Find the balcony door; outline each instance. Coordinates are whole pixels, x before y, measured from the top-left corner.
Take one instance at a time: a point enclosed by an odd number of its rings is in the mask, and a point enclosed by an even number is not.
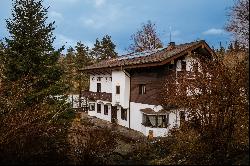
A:
[[[101,83],[97,83],[97,92],[101,92]]]
[[[113,122],[117,121],[117,107],[116,106],[112,106],[111,109],[111,122],[115,123]]]

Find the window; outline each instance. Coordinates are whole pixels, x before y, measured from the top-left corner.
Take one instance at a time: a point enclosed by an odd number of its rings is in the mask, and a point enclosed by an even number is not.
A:
[[[108,115],[108,105],[104,105],[104,115]]]
[[[96,78],[92,77],[92,81],[93,80]]]
[[[101,83],[97,83],[97,92],[101,92]]]
[[[101,104],[97,104],[97,113],[101,113]]]
[[[146,85],[144,84],[139,84],[139,94],[146,94]]]
[[[112,77],[110,77],[110,81],[112,81]]]
[[[182,60],[181,63],[181,69],[184,71],[186,71],[186,61]]]
[[[193,64],[193,70],[194,72],[198,72],[198,63],[194,63],[196,64]]]
[[[147,127],[163,128],[168,126],[169,121],[169,117],[168,113],[167,115],[149,115],[143,114],[143,120],[142,124]]]
[[[121,119],[123,120],[127,120],[127,109],[125,109],[121,108]]]
[[[120,86],[116,86],[116,94],[120,94]]]
[[[89,111],[95,111],[95,105],[96,104],[93,103],[89,104]]]
[[[180,111],[180,125],[182,125],[185,121],[185,112],[184,111]]]
[[[169,70],[174,70],[175,65],[173,64],[169,64],[168,69]]]
[[[97,77],[97,81],[101,81],[101,78],[103,77]]]

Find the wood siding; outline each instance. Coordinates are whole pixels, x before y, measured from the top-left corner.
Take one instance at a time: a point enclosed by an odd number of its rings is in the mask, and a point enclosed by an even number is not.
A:
[[[146,68],[133,70],[130,71],[131,79],[131,102],[154,105],[160,105],[160,95],[159,95],[162,89],[163,84],[162,84],[164,79],[165,79],[168,74],[168,67],[166,64],[165,66],[157,67]],[[139,94],[139,85],[141,84],[145,84],[146,86],[146,94]]]

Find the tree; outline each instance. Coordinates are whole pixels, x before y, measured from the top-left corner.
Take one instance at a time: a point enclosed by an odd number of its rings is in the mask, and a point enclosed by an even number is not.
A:
[[[129,46],[127,50],[130,52],[141,52],[147,50],[151,50],[161,48],[163,47],[162,41],[161,41],[156,32],[156,25],[150,21],[149,20],[146,24],[142,24],[142,25],[141,29],[136,32],[136,33],[131,36],[131,39],[133,43]]]
[[[233,33],[234,39],[235,40],[237,40],[241,46],[246,46],[244,47],[249,48],[249,0],[236,0],[234,6],[230,9],[229,18],[228,22],[226,26],[226,30]]]
[[[174,72],[166,81],[164,89],[162,93],[163,97],[163,104],[165,108],[167,108],[172,105],[177,107],[179,109],[184,109],[189,119],[180,129],[175,136],[178,141],[173,146],[173,153],[178,154],[175,158],[176,161],[183,161],[183,164],[219,164],[228,163],[230,158],[236,154],[248,151],[249,146],[248,139],[248,129],[249,117],[247,91],[247,85],[245,83],[247,79],[247,72],[245,62],[246,52],[241,60],[234,54],[224,56],[224,58],[218,57],[214,57],[213,59],[199,58],[198,54],[192,57],[197,61],[192,63],[193,67],[198,62],[199,69],[192,72],[188,71],[181,73],[177,72],[177,77]],[[231,59],[227,59],[230,55]]]
[[[89,48],[80,42],[79,41],[75,47],[76,51],[75,64],[76,75],[75,76],[75,80],[77,84],[77,86],[76,88],[79,93],[79,107],[81,107],[81,96],[82,90],[87,90],[89,85],[89,78],[87,74],[79,70],[87,66],[92,64],[93,62],[92,56],[91,58],[89,51]]]
[[[58,160],[63,157],[59,155],[66,151],[67,147],[65,136],[69,122],[72,117],[68,114],[70,110],[68,104],[63,100],[57,100],[55,95],[61,95],[65,90],[61,80],[63,72],[58,62],[60,52],[63,48],[55,50],[52,45],[55,37],[53,37],[54,23],[46,23],[47,18],[48,8],[44,8],[42,4],[43,0],[13,0],[12,18],[6,20],[8,30],[11,36],[3,42],[3,51],[0,52],[0,65],[2,70],[2,74],[0,90],[0,164],[10,163],[15,164],[25,163],[34,164],[40,163],[41,164],[51,163],[55,163],[55,159]],[[67,116],[66,121],[61,115]],[[72,111],[70,115],[75,115]]]
[[[12,82],[18,81],[22,78],[26,78],[25,84],[30,84],[31,88],[24,100],[25,104],[36,102],[40,102],[52,95],[57,95],[63,92],[58,83],[60,80],[63,72],[59,65],[57,64],[60,52],[63,48],[56,51],[55,50],[52,45],[55,38],[54,36],[53,38],[54,22],[46,24],[48,8],[44,8],[42,5],[42,0],[15,0],[13,4],[12,17],[6,21],[8,30],[10,34],[10,37],[5,39],[4,45],[5,51],[2,57],[3,73],[4,77],[3,81],[7,86]]]
[[[105,35],[100,42],[97,37],[96,42],[94,45],[94,47],[91,51],[91,55],[95,58],[97,62],[107,59],[114,58],[118,56],[116,52],[115,53],[115,49],[116,45],[112,42],[111,37],[112,36]]]
[[[67,50],[66,56],[62,58],[61,67],[62,65],[64,69],[64,73],[63,80],[68,87],[68,92],[70,93],[74,92],[75,88],[75,74],[76,76],[75,61],[76,57],[75,56],[75,50],[71,47],[70,46]]]
[[[101,43],[103,51],[101,58],[100,58],[101,60],[114,58],[117,57],[117,52],[116,54],[115,49],[116,45],[112,42],[111,38],[112,37],[107,35],[103,37]]]

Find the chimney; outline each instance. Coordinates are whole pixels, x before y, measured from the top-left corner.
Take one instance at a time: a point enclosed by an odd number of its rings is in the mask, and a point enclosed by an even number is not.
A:
[[[174,49],[175,47],[175,42],[170,42],[167,48],[168,51]]]

